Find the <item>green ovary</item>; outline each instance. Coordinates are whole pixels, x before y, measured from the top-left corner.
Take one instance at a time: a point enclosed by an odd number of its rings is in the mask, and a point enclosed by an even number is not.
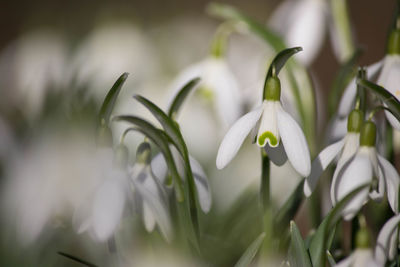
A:
[[[258,141],[259,145],[262,146],[265,144],[265,140],[268,139],[271,146],[276,146],[278,144],[278,140],[277,139],[273,134],[273,133],[268,131],[263,133],[259,136]]]

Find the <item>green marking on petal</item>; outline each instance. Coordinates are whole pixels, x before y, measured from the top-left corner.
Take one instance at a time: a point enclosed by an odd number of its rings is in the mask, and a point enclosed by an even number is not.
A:
[[[203,86],[198,89],[198,91],[199,95],[205,99],[209,101],[213,100],[215,96],[214,97],[214,93],[212,89],[208,87],[204,86]]]
[[[277,139],[273,134],[273,133],[268,131],[261,134],[258,139],[258,143],[261,147],[262,146],[265,144],[267,138],[268,140],[269,138],[269,142],[271,146],[276,146],[278,144],[278,140]]]

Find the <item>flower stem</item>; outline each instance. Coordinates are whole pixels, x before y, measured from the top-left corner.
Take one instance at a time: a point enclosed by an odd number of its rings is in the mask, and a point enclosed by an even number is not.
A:
[[[262,164],[261,182],[260,193],[260,198],[262,207],[264,212],[269,209],[270,203],[270,162],[269,158],[264,150],[261,150]]]

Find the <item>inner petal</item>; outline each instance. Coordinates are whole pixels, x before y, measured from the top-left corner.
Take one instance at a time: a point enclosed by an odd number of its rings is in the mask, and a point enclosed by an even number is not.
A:
[[[264,109],[262,117],[260,126],[257,137],[257,145],[260,147],[264,147],[267,143],[272,147],[277,147],[279,143],[280,139],[276,119],[276,103],[272,101],[264,101]]]

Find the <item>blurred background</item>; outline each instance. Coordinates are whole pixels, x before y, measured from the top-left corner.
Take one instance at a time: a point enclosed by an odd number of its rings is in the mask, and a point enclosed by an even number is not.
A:
[[[174,91],[174,81],[184,69],[207,58],[214,34],[221,21],[208,15],[205,10],[210,1],[187,1],[183,0],[165,1],[51,1],[0,1],[0,8],[0,137],[0,158],[1,188],[3,197],[0,266],[79,266],[56,255],[57,251],[70,251],[98,262],[106,261],[106,245],[91,241],[90,236],[76,234],[71,223],[74,210],[100,181],[85,178],[93,174],[85,162],[91,157],[95,117],[107,91],[123,72],[129,72],[130,76],[123,88],[115,109],[114,114],[138,114],[155,122],[149,113],[131,98],[132,94],[142,94],[165,109]],[[256,235],[256,231],[249,231],[244,238],[240,233],[252,224],[252,215],[236,223],[225,224],[232,214],[232,207],[243,212],[256,202],[254,194],[244,195],[246,191],[257,192],[260,174],[257,148],[248,141],[230,166],[219,172],[215,166],[216,151],[226,129],[221,127],[207,100],[196,101],[192,99],[184,106],[180,120],[191,154],[197,158],[206,170],[212,190],[213,207],[208,217],[203,218],[205,227],[210,235],[218,235],[222,240],[207,240],[212,245],[218,244],[222,252],[209,250],[205,256],[214,266],[229,266],[233,263],[223,253],[239,255]],[[348,0],[349,11],[355,42],[365,50],[359,61],[360,65],[369,65],[384,57],[387,36],[395,8],[395,1]],[[258,79],[265,74],[265,58],[271,57],[271,51],[256,37],[233,34],[229,40],[227,60],[247,101],[247,109],[254,105],[251,95],[259,94]],[[322,47],[308,66],[317,91],[319,132],[317,136],[322,138],[326,115],[325,104],[340,64],[335,56],[329,34],[327,29],[323,34]],[[156,234],[148,238],[137,219],[133,219],[135,227],[129,226],[132,221],[124,222],[123,230],[136,238],[119,237],[133,255],[140,255],[141,250],[146,251],[162,238]],[[271,0],[265,1],[220,1],[234,6],[265,24],[282,1]],[[273,199],[279,205],[284,202],[299,180],[290,165],[284,170],[273,167],[276,179],[272,181]],[[133,135],[126,138],[133,163],[136,147],[142,137]],[[149,254],[149,258],[131,259],[132,266],[155,266],[154,257]],[[113,135],[116,144],[127,126],[123,124],[114,124]],[[176,258],[182,266],[193,265],[180,255],[171,260],[171,266],[177,266]]]

